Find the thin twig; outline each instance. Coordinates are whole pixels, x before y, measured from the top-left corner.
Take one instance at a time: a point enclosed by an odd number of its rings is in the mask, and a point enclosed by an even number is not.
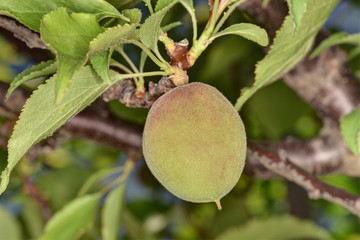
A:
[[[25,42],[28,47],[31,48],[49,49],[47,45],[42,41],[38,34],[32,31],[26,27],[20,24],[14,20],[8,17],[2,16],[0,14],[0,27],[12,32],[15,37],[24,42]]]
[[[41,210],[44,220],[47,221],[51,218],[52,214],[50,209],[48,201],[41,195],[40,191],[33,183],[30,177],[29,176],[25,176],[23,180],[24,180],[24,184],[23,188],[25,192],[26,193],[32,197],[38,204]]]

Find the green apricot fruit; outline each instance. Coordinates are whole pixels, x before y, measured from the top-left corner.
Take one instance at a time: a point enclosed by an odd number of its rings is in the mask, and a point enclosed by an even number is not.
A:
[[[147,117],[143,135],[143,153],[147,164],[153,174],[163,186],[176,196],[184,200],[192,202],[216,202],[221,210],[220,199],[228,193],[238,181],[244,167],[246,152],[246,136],[243,123],[238,113],[227,99],[215,88],[206,84],[195,82],[183,86],[177,87],[156,100],[150,110]]]

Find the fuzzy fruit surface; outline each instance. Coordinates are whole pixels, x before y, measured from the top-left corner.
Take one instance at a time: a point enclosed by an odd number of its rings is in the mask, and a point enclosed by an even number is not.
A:
[[[246,136],[243,124],[238,113],[227,99],[215,88],[206,84],[194,82],[174,89],[157,99],[151,108],[147,117],[143,135],[143,152],[147,164],[153,174],[163,186],[179,198],[192,202],[207,202],[218,201],[230,191],[238,181],[244,167],[246,151]]]

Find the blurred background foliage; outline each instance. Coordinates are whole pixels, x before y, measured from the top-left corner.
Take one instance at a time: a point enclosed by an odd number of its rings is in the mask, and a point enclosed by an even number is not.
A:
[[[193,204],[179,200],[163,188],[150,173],[144,161],[138,161],[127,182],[125,190],[125,200],[119,232],[120,239],[214,239],[221,234],[220,239],[271,239],[304,239],[297,235],[293,236],[284,235],[284,227],[286,232],[309,232],[308,239],[335,239],[360,240],[360,220],[340,207],[322,200],[317,201],[307,200],[305,192],[284,180],[280,179],[265,180],[243,175],[234,189],[222,200],[223,210],[218,212],[214,203],[202,204]],[[21,161],[13,175],[8,190],[0,197],[0,239],[37,239],[42,233],[45,221],[38,203],[22,189],[24,177],[30,177],[48,202],[51,212],[56,212],[76,197],[78,193],[90,176],[103,170],[123,166],[127,154],[84,140],[71,140],[55,150],[36,158],[35,162]],[[280,80],[258,91],[247,103],[241,112],[246,127],[248,138],[254,141],[278,141],[290,136],[301,138],[311,138],[317,135],[322,125],[314,110]],[[234,104],[242,87],[251,85],[254,77],[254,66],[264,55],[263,49],[251,42],[235,36],[229,36],[215,41],[189,71],[190,81],[201,81],[215,86]],[[10,82],[15,75],[37,62],[30,54],[21,50],[6,35],[0,35],[0,81]],[[342,1],[325,26],[333,32],[340,31],[359,32],[360,1]],[[170,11],[164,21],[164,25],[175,19],[184,23],[168,33],[176,41],[185,38],[191,39],[191,26],[189,17],[180,5]],[[144,124],[148,110],[127,108],[118,102],[109,102],[110,111],[120,118],[140,124]],[[333,175],[321,177],[324,181],[345,189],[360,196],[360,179]],[[207,0],[195,1],[199,29],[203,29],[208,17]],[[146,14],[147,8],[138,1],[107,0],[118,8],[123,9],[132,5],[140,8]],[[99,220],[97,219],[92,228],[83,235],[80,239],[100,239]],[[247,15],[238,11],[230,17],[229,22],[253,22]],[[125,46],[135,62],[139,62],[139,50],[133,47]],[[113,174],[89,190],[94,192],[117,176]],[[7,151],[0,148],[0,169],[4,168],[7,157]],[[295,217],[307,218],[306,222],[290,216],[294,208],[305,213]],[[359,75],[359,58],[351,60],[350,64]],[[295,197],[301,199],[295,204],[291,201],[290,192],[295,190]],[[149,61],[145,70],[156,69]],[[338,16],[351,18],[340,21]],[[342,46],[346,50],[351,50],[351,46]]]

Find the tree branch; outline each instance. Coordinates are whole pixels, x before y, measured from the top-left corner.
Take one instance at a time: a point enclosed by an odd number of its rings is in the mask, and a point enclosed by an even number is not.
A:
[[[165,76],[160,79],[158,83],[149,82],[149,89],[145,92],[141,92],[137,91],[136,87],[133,80],[129,79],[123,80],[111,86],[102,96],[103,100],[106,102],[113,100],[117,100],[129,107],[136,108],[150,108],[157,98],[158,99],[161,95],[167,92],[176,87],[175,85],[169,77]]]
[[[20,24],[14,20],[8,17],[0,15],[0,27],[5,29],[10,32],[17,38],[22,41],[25,42],[28,47],[31,48],[49,49],[47,45],[42,41],[38,34],[32,31],[26,27]]]
[[[265,150],[256,145],[249,143],[248,146],[248,157],[257,159],[261,163],[269,169],[275,172],[289,180],[296,183],[302,187],[307,190],[309,197],[313,199],[324,199],[334,203],[342,206],[360,218],[360,198],[343,190],[330,185],[323,182],[307,173],[306,172],[289,161],[283,156],[272,153]]]

